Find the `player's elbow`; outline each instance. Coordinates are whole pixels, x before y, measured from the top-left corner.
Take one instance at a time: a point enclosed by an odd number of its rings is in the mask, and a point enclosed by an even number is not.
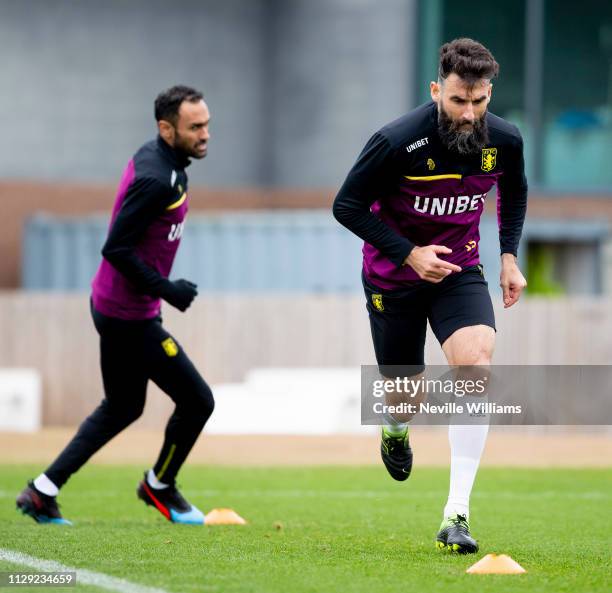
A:
[[[107,244],[106,244],[102,247],[101,254],[106,260],[111,261],[115,255],[115,251],[112,247]]]
[[[121,261],[123,254],[123,250],[114,246],[110,245],[106,243],[101,250],[101,254],[107,261],[113,265]]]
[[[340,193],[334,200],[332,208],[332,212],[334,217],[340,224],[347,225],[348,220],[350,217],[351,209],[346,203]]]

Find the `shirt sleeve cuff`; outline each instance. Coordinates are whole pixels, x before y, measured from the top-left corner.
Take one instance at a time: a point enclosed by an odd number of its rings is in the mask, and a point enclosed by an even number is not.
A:
[[[389,256],[390,261],[398,268],[402,267],[406,258],[411,252],[414,249],[415,245],[407,239],[403,238],[401,244],[398,248],[395,253]]]

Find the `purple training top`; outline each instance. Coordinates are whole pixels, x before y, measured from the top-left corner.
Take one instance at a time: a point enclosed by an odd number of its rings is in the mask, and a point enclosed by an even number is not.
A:
[[[429,102],[383,127],[370,138],[348,175],[334,202],[334,214],[341,223],[364,240],[363,255],[364,275],[369,282],[383,289],[400,289],[418,282],[424,282],[405,261],[414,246],[440,245],[452,249],[452,254],[437,256],[462,268],[479,263],[479,224],[487,194],[496,184],[498,192],[498,216],[501,253],[510,253],[516,255],[525,215],[527,199],[527,183],[525,178],[522,139],[517,127],[490,113],[485,114],[489,140],[478,153],[460,154],[449,150],[442,142],[438,133],[438,113],[436,103]]]
[[[187,180],[184,167],[190,162],[181,157],[160,138],[144,145],[129,162],[121,178],[111,218],[108,238],[103,250],[104,257],[92,282],[92,299],[94,308],[104,315],[125,320],[142,320],[157,317],[161,310],[160,288],[169,276],[181,238],[188,209]]]
[[[416,245],[442,245],[453,250],[451,254],[438,256],[463,268],[479,263],[479,225],[487,193],[497,181],[498,175],[475,175],[464,178],[451,178],[436,180],[425,180],[401,179],[399,194],[382,202],[376,201],[371,208],[372,213],[400,235],[408,237]],[[395,289],[407,282],[419,280],[418,274],[409,266],[398,267],[372,245],[364,242],[363,251],[365,276],[376,285],[386,289]]]

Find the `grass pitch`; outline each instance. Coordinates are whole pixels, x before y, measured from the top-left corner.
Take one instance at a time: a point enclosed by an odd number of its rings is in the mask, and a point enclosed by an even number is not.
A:
[[[407,483],[394,483],[382,467],[343,468],[248,469],[186,466],[179,481],[185,496],[205,512],[215,507],[231,507],[248,520],[250,525],[198,527],[171,525],[158,513],[135,498],[135,489],[143,467],[86,466],[63,490],[59,499],[64,515],[76,523],[72,528],[37,524],[14,511],[14,498],[27,479],[38,474],[41,467],[0,466],[0,548],[23,552],[35,557],[95,571],[176,593],[203,592],[292,592],[357,592],[440,591],[445,593],[526,591],[609,592],[612,521],[612,471],[604,470],[481,469],[472,496],[471,528],[482,549],[474,556],[455,556],[435,550],[434,542],[448,488],[448,470],[416,467]],[[466,575],[465,569],[488,552],[509,554],[529,571],[527,575]],[[100,591],[92,586],[79,585],[75,588],[53,588],[58,591]],[[0,561],[0,571],[28,570]]]

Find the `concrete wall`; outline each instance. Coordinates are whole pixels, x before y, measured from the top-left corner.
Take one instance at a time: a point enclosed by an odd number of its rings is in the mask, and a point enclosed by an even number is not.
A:
[[[269,295],[201,296],[185,315],[169,307],[164,308],[164,324],[176,337],[211,384],[241,382],[249,369],[272,367],[350,367],[374,363],[370,331],[363,296],[341,295]],[[43,379],[43,422],[47,425],[74,425],[93,409],[103,395],[99,367],[98,339],[89,316],[87,295],[0,293],[0,326],[3,332],[0,344],[0,367],[25,367],[38,369]],[[516,306],[504,311],[496,298],[495,307],[498,337],[494,363],[499,365],[588,364],[608,365],[612,357],[612,301],[608,299],[524,299]],[[161,426],[171,408],[167,398],[151,385],[143,426]],[[442,352],[430,332],[426,354],[427,364],[445,364]]]
[[[0,201],[4,220],[9,221],[0,234],[0,288],[19,287],[21,280],[21,262],[24,225],[29,217],[41,212],[59,215],[80,216],[93,213],[101,213],[108,219],[115,197],[116,183],[95,184],[89,183],[54,183],[10,181],[0,181]],[[258,188],[226,189],[197,187],[190,191],[190,212],[202,211],[255,210],[285,208],[325,208],[331,214],[331,204],[336,190],[293,189],[289,191]]]
[[[159,90],[182,81],[205,91],[212,113],[210,154],[204,163],[196,163],[190,170],[193,183],[220,186],[286,185],[308,187],[337,185],[371,130],[411,107],[413,15],[416,0],[180,0],[171,4],[162,0],[19,0],[0,0],[0,54],[3,58],[0,103],[4,142],[0,143],[0,177],[72,181],[115,181],[135,148],[156,133],[151,104]]]
[[[21,286],[21,263],[23,256],[23,231],[26,220],[39,211],[62,216],[82,216],[94,213],[101,213],[108,219],[115,195],[115,183],[99,184],[68,184],[32,182],[4,182],[0,180],[0,202],[4,219],[11,222],[4,227],[0,237],[0,287],[8,288]],[[324,190],[308,189],[292,190],[258,188],[244,189],[207,189],[200,187],[190,192],[190,216],[212,211],[316,208],[325,210],[331,218],[331,205],[336,189],[332,188]],[[530,195],[527,222],[543,227],[536,233],[539,237],[546,229],[538,223],[551,218],[574,221],[578,226],[600,220],[601,224],[612,225],[612,200],[595,198],[583,195],[568,195],[561,197],[540,196]],[[602,288],[604,294],[612,294],[612,250],[602,254],[602,263],[606,271]],[[487,202],[487,214],[495,215],[495,201],[492,195]],[[482,256],[497,259],[497,239],[493,238],[493,251]],[[495,268],[485,262],[487,266],[491,284],[495,284]],[[553,236],[546,236],[547,240],[565,240],[558,233]],[[586,238],[574,236],[574,240]]]
[[[370,135],[380,127],[412,108],[414,72],[413,47],[416,29],[415,2],[408,0],[275,0],[271,21],[276,44],[269,51],[268,61],[273,65],[271,77],[270,116],[274,140],[268,181],[284,186],[314,186],[339,185]]]
[[[159,91],[181,81],[203,89],[214,112],[214,141],[207,167],[193,166],[193,179],[237,185],[257,183],[260,166],[258,151],[249,150],[243,138],[262,138],[262,122],[256,114],[262,111],[262,36],[265,12],[264,0],[181,0],[173,4],[160,0],[50,0],[0,1],[0,53],[3,57],[2,90],[0,97],[4,140],[0,147],[0,176],[60,180],[114,181],[137,146],[154,135],[153,100]]]

